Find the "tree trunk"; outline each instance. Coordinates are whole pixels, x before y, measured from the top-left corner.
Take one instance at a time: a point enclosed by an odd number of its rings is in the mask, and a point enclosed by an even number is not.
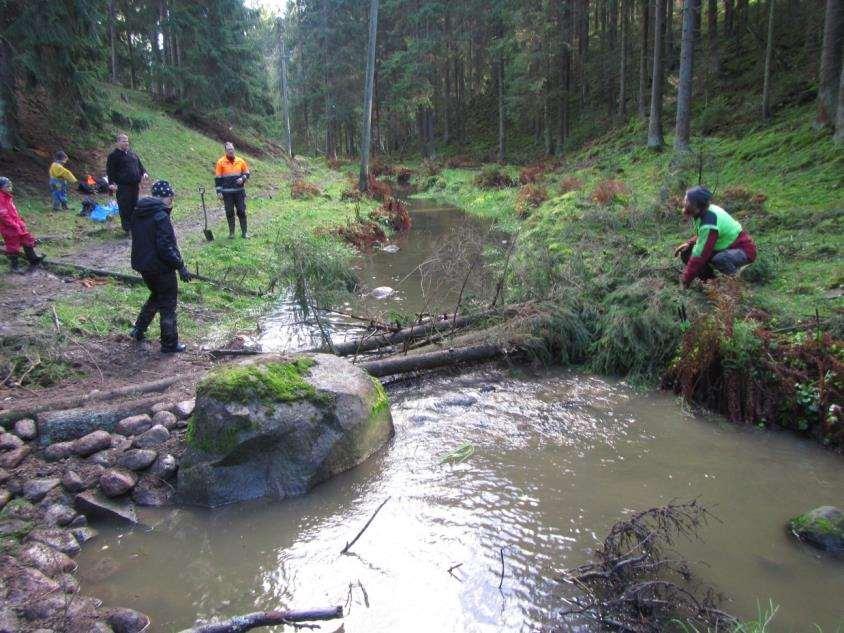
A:
[[[482,344],[471,347],[456,348],[439,351],[409,355],[401,355],[384,359],[360,363],[358,366],[374,377],[380,377],[451,366],[457,363],[468,363],[489,360],[499,357],[507,353],[504,345],[492,344]]]
[[[651,8],[653,4],[653,0],[640,0],[641,12],[641,38],[639,64],[639,80],[637,102],[637,114],[642,119],[646,118],[647,67],[648,55],[648,47]]]
[[[770,97],[771,71],[771,62],[773,45],[774,25],[774,0],[768,0],[769,8],[768,23],[767,40],[764,67],[763,93],[762,102],[762,114],[763,118],[766,122],[771,120]]]
[[[503,53],[499,52],[497,62],[497,82],[498,104],[498,161],[503,163],[505,159],[505,123],[504,100],[504,66]]]
[[[280,51],[281,62],[280,67],[282,95],[282,112],[285,135],[285,148],[289,156],[293,158],[292,145],[292,136],[290,120],[290,107],[288,81],[287,58],[284,23],[281,17],[278,22],[279,29]]]
[[[683,0],[683,23],[681,46],[681,51],[677,100],[676,123],[674,149],[678,152],[689,151],[691,102],[693,81],[694,36],[694,10],[695,0]]]
[[[842,64],[839,81],[837,114],[836,121],[836,129],[834,137],[834,142],[838,145],[844,145],[844,64]]]
[[[674,16],[674,10],[675,0],[667,0],[666,5],[666,10],[664,19],[665,39],[664,65],[667,72],[670,72],[674,67],[675,63],[674,28],[673,30]]]
[[[0,36],[0,149],[10,149],[18,143],[18,130],[16,106],[14,91],[15,82],[13,68],[11,46]]]
[[[620,50],[619,79],[618,113],[620,117],[626,116],[626,73],[627,51],[627,13],[626,6],[623,0],[620,0],[621,4],[619,9],[620,27]]]
[[[653,59],[652,88],[648,138],[647,147],[656,150],[662,149],[664,142],[662,124],[663,86],[663,73],[662,62],[663,44],[662,40],[665,0],[656,0],[653,30],[654,34]]]
[[[110,80],[112,84],[117,84],[116,37],[116,15],[115,0],[109,0],[107,9],[110,53]]]
[[[296,622],[305,622],[337,619],[343,617],[343,610],[341,606],[328,609],[317,609],[305,611],[274,611],[256,612],[237,616],[221,622],[201,625],[183,631],[180,633],[243,633],[254,628],[278,625],[291,625],[296,628]]]
[[[710,73],[712,77],[717,77],[720,73],[720,53],[718,43],[717,1],[718,0],[708,0],[708,41],[709,63]]]
[[[724,0],[724,30],[726,35],[732,36],[734,33],[734,0]]]
[[[842,0],[827,0],[826,5],[823,40],[818,81],[819,85],[818,93],[816,118],[814,124],[816,128],[831,127],[836,120],[837,97],[842,59],[841,42],[844,18],[842,14]]]
[[[379,5],[378,0],[371,0],[370,7],[369,34],[365,83],[361,147],[361,161],[359,177],[359,191],[366,191],[369,173],[369,160],[371,141],[372,106],[373,98],[375,57],[376,44],[378,11]]]

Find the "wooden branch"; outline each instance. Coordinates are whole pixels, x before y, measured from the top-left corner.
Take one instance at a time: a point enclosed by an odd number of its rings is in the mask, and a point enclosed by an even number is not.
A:
[[[141,276],[111,271],[91,268],[77,264],[44,260],[41,265],[58,274],[67,274],[67,270],[77,274],[86,275],[94,277],[105,277],[112,278],[129,285],[143,285],[144,281]],[[193,278],[210,284],[222,290],[242,295],[258,297],[263,296],[261,292],[242,287],[229,285],[222,281],[217,280],[198,274],[192,274]]]
[[[53,401],[42,401],[29,407],[11,410],[0,413],[0,426],[25,418],[33,417],[39,413],[51,410],[61,410],[78,408],[93,402],[111,401],[120,398],[154,392],[164,391],[172,385],[192,377],[197,374],[180,374],[150,382],[131,385],[104,391],[94,390],[84,395],[65,400]]]
[[[342,605],[331,608],[307,610],[271,611],[257,612],[236,616],[222,622],[197,626],[183,631],[180,633],[241,633],[257,627],[280,625],[288,624],[292,625],[298,622],[305,622],[331,620],[344,617]]]
[[[350,549],[365,531],[373,521],[375,517],[382,508],[390,499],[388,496],[378,507],[363,527],[357,534],[351,542],[348,542],[341,552],[341,554],[347,554]]]
[[[475,346],[451,349],[421,354],[404,356],[360,363],[357,365],[373,376],[379,377],[437,368],[461,363],[476,362],[493,359],[504,355],[508,352],[503,346],[496,344],[483,344]]]
[[[502,588],[505,570],[504,557],[504,550],[503,546],[500,550],[501,569],[499,582],[498,589],[501,590]]]

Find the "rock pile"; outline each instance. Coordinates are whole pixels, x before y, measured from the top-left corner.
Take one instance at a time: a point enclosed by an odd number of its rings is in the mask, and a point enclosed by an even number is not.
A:
[[[39,433],[39,424],[30,419],[16,421],[11,430],[0,432],[0,630],[4,633],[35,630],[77,633],[136,633],[149,626],[148,616],[126,608],[104,608],[99,600],[79,595],[79,586],[73,574],[77,566],[73,558],[85,543],[96,537],[96,531],[88,525],[89,517],[133,524],[138,522],[134,506],[159,506],[170,503],[188,418],[193,410],[193,400],[177,403],[156,403],[148,412],[119,420],[111,432],[101,429],[90,430],[72,440],[57,434],[58,442]]]

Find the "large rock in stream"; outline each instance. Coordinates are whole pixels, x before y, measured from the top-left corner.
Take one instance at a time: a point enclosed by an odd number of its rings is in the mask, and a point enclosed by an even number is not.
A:
[[[844,512],[834,506],[822,506],[792,519],[789,523],[789,528],[795,536],[817,548],[837,556],[844,557]]]
[[[185,503],[210,507],[261,497],[283,498],[305,493],[315,485],[362,463],[386,443],[394,432],[387,396],[379,382],[348,361],[332,355],[317,354],[295,358],[270,356],[218,369],[198,385],[195,408],[189,423],[187,437],[188,448],[179,465],[176,500]]]

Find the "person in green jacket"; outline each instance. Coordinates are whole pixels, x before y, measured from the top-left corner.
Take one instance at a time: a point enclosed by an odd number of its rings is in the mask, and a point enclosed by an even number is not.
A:
[[[716,270],[725,275],[735,275],[742,267],[756,260],[756,246],[748,232],[722,208],[711,203],[712,193],[704,187],[699,186],[687,190],[683,204],[683,215],[692,221],[695,234],[686,242],[677,247],[674,253],[675,257],[680,257],[686,266],[680,278],[682,286],[687,289],[694,279],[708,280],[714,278]]]

